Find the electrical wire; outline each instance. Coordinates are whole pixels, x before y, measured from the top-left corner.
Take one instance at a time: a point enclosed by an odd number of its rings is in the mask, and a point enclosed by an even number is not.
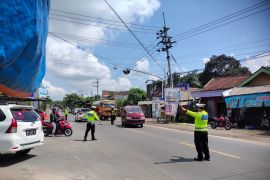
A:
[[[269,8],[258,11],[248,15],[234,20],[223,24],[210,29],[204,31],[199,33],[196,33],[202,30],[221,23],[239,16],[243,14],[249,13],[249,12],[253,10],[261,7],[266,5],[270,3],[270,1],[268,0],[267,0],[249,7],[231,14],[213,21],[208,23],[192,29],[175,36],[175,40],[182,40],[208,31],[215,29],[219,27],[224,26],[233,22],[235,22],[248,17],[264,11],[269,9]],[[193,34],[192,36],[189,34]],[[256,7],[257,6],[259,7]],[[187,36],[189,37],[186,37]]]

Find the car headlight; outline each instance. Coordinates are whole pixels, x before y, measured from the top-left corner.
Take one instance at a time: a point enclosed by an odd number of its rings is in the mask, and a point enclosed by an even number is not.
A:
[[[133,118],[129,117],[126,117],[126,120],[131,120]]]

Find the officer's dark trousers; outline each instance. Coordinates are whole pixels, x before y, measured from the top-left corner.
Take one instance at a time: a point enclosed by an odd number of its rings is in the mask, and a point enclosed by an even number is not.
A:
[[[114,116],[113,114],[111,117],[111,125],[113,125],[116,118],[115,114]]]
[[[194,140],[196,148],[198,154],[197,158],[201,160],[203,159],[203,153],[205,158],[206,159],[210,159],[208,144],[208,132],[206,131],[194,131]]]
[[[95,134],[95,124],[87,123],[87,125],[84,138],[86,141],[89,132],[91,129],[91,134],[92,140],[95,139],[94,132]]]

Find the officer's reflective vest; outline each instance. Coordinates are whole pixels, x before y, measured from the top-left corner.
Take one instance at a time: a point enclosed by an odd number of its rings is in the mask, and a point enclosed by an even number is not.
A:
[[[191,116],[195,118],[195,131],[207,131],[208,129],[207,130],[208,118],[208,113],[204,110],[200,112],[194,112],[189,110],[188,109],[186,113]]]
[[[85,118],[87,118],[87,122],[91,122],[89,123],[93,124],[96,122],[94,121],[100,121],[99,117],[97,115],[94,111],[91,111],[84,115]]]

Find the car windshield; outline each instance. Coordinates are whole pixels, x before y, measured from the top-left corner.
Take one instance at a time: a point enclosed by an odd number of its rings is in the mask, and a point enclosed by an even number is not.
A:
[[[103,104],[104,107],[108,108],[112,108],[112,104]]]
[[[89,109],[81,109],[81,111],[79,112],[86,113],[90,111],[90,109]]]
[[[143,112],[140,107],[132,107],[128,109],[128,112],[131,113],[143,113]]]
[[[28,122],[32,122],[40,120],[39,119],[39,117],[37,113],[32,109],[17,108],[15,109],[11,109],[11,113],[12,113],[14,119],[18,121]]]

